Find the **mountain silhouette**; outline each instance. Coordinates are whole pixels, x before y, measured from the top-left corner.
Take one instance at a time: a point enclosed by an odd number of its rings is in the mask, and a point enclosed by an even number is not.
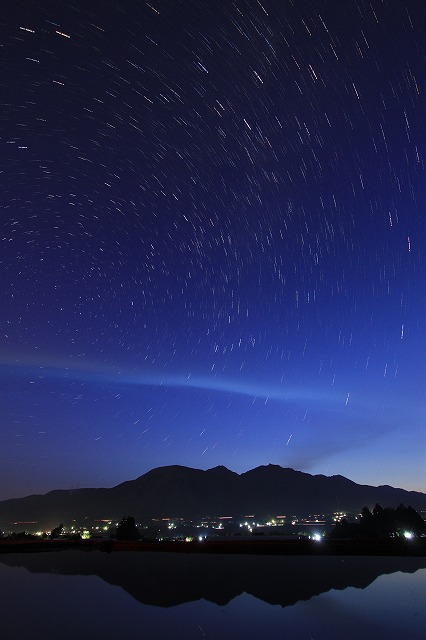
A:
[[[258,516],[325,514],[340,511],[359,513],[364,506],[372,508],[377,502],[383,506],[395,507],[402,503],[419,511],[426,510],[426,494],[385,486],[360,485],[342,476],[314,475],[275,465],[267,465],[239,474],[220,466],[206,471],[180,466],[169,466],[156,468],[137,478],[110,488],[66,490],[55,490],[43,495],[34,495],[0,502],[0,528],[7,528],[7,523],[37,521],[40,527],[49,529],[60,522],[81,521],[85,518],[94,519],[108,518],[118,520],[124,515],[130,514],[138,521],[164,517],[178,517],[191,519],[220,516],[241,516],[252,514]]]

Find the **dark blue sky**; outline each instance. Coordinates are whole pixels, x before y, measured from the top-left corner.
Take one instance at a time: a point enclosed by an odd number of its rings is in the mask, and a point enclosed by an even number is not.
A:
[[[422,0],[291,0],[64,2],[15,2],[1,17],[0,283],[2,288],[0,369],[1,397],[0,498],[85,486],[111,486],[162,465],[181,464],[205,469],[221,463],[238,472],[270,462],[314,473],[341,474],[361,483],[390,484],[425,491],[425,284],[424,271],[426,31],[426,8]]]

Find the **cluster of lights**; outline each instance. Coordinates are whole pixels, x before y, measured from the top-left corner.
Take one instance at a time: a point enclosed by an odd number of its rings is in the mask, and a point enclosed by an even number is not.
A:
[[[334,512],[333,515],[333,521],[338,522],[339,522],[342,520],[347,518],[347,513],[345,512]]]
[[[256,526],[262,526],[253,522],[249,523],[248,521],[243,522],[245,523],[240,523],[239,526],[241,528],[246,527],[251,534],[253,530]]]

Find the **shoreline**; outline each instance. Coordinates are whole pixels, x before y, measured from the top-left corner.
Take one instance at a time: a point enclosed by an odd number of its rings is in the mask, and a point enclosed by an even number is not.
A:
[[[389,539],[385,540],[323,540],[319,541],[307,540],[267,540],[251,539],[237,540],[215,539],[189,542],[177,541],[160,542],[154,541],[81,540],[17,540],[0,540],[0,554],[9,553],[33,553],[50,551],[54,552],[66,550],[113,552],[162,552],[183,553],[257,555],[325,555],[426,557],[426,537],[412,540]]]

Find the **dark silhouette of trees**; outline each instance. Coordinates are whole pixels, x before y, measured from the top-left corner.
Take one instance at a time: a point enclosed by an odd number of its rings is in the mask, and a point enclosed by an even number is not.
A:
[[[54,539],[60,537],[63,531],[63,526],[62,522],[59,526],[53,529],[52,530],[50,535],[51,539]]]
[[[426,528],[426,524],[421,515],[417,512],[410,506],[406,508],[402,503],[396,510],[396,517],[398,525],[400,531],[407,531],[412,532],[416,536],[418,536],[425,532]]]
[[[23,531],[21,532],[13,532],[8,536],[8,540],[16,541],[31,540],[36,540],[37,536],[34,535],[26,532],[27,531]]]
[[[415,536],[420,536],[426,529],[424,519],[411,507],[406,507],[401,504],[395,509],[391,508],[383,508],[377,503],[372,512],[367,506],[362,509],[360,521],[357,523],[350,523],[345,520],[343,520],[335,526],[332,537],[345,538],[372,539],[370,538],[385,538],[403,536],[406,532]]]
[[[137,529],[135,521],[133,517],[129,516],[122,518],[117,527],[117,540],[121,540],[132,541],[140,539],[140,535]]]

